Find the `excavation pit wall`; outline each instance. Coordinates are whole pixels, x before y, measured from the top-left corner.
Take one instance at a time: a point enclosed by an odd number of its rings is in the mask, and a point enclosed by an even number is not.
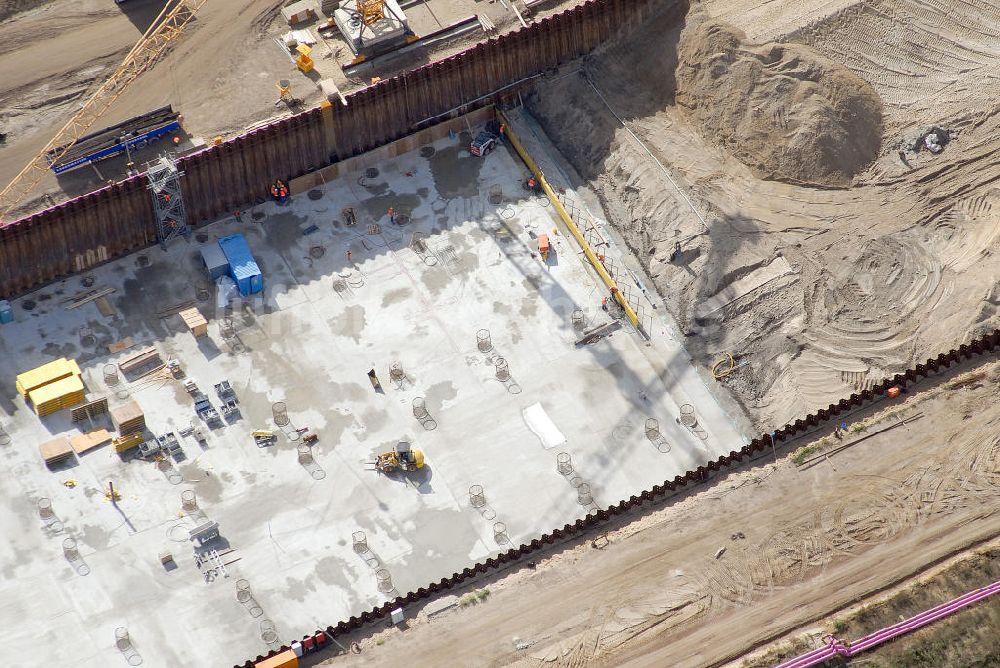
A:
[[[573,8],[537,21],[529,26],[476,45],[457,54],[371,85],[346,96],[346,104],[335,101],[256,129],[178,160],[188,221],[194,228],[264,200],[275,177],[290,180],[388,144],[443,120],[487,106],[532,84],[541,73],[585,54],[618,32],[640,20],[648,12],[650,3],[642,0],[589,0]],[[140,174],[0,227],[0,298],[11,298],[50,282],[156,243],[155,219],[145,177]]]
[[[902,401],[905,397],[890,399],[887,395],[890,388],[911,389],[927,389],[926,379],[933,385],[941,384],[956,371],[979,363],[978,357],[996,354],[1000,349],[1000,329],[932,358],[865,391],[853,394],[770,433],[761,435],[739,451],[734,451],[692,471],[662,483],[605,508],[514,548],[408,593],[371,610],[316,631],[334,640],[347,639],[359,631],[374,630],[374,624],[389,622],[393,610],[428,601],[451,590],[469,586],[512,567],[530,555],[537,557],[574,541],[582,540],[603,528],[609,530],[615,521],[624,521],[627,516],[650,511],[677,495],[695,492],[698,487],[720,476],[763,458],[787,454],[804,443],[804,437],[829,430],[847,417],[879,409],[888,401]],[[253,668],[255,664],[290,648],[286,645],[238,665],[233,668]]]

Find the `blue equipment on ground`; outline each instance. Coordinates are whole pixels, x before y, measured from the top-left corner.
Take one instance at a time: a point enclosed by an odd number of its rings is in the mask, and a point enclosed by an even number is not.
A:
[[[169,105],[81,137],[57,162],[55,157],[63,147],[50,150],[46,154],[46,159],[53,172],[60,174],[87,164],[93,163],[124,152],[129,148],[140,148],[163,135],[181,128],[180,115]]]
[[[261,292],[263,288],[263,281],[262,274],[250,250],[248,243],[242,234],[235,234],[219,239],[218,243],[224,254],[229,264],[229,274],[235,280],[240,294],[244,296]]]

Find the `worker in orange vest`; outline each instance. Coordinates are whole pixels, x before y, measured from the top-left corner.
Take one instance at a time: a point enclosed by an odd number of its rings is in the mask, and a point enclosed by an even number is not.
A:
[[[271,196],[279,203],[283,203],[287,200],[289,192],[287,186],[279,179],[274,182],[271,187]]]

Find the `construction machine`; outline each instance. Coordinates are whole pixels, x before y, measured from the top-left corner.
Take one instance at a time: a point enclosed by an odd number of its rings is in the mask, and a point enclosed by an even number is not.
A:
[[[377,454],[375,462],[368,462],[374,464],[375,470],[381,473],[389,474],[399,470],[406,472],[411,472],[423,468],[425,462],[423,452],[417,448],[412,448],[408,442],[400,441],[391,451]]]
[[[499,141],[499,137],[494,133],[487,131],[480,131],[472,141],[470,145],[470,153],[474,156],[482,157],[488,155],[497,145]]]
[[[256,430],[251,433],[251,435],[255,443],[259,447],[266,447],[274,444],[277,440],[276,434],[269,430]]]

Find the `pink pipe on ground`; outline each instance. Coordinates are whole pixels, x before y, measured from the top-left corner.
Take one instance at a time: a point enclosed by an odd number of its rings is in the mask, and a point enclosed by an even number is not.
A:
[[[824,640],[827,644],[780,664],[777,668],[807,668],[821,663],[837,655],[851,657],[875,647],[901,635],[908,633],[951,615],[960,610],[1000,592],[1000,580],[989,585],[967,593],[955,599],[920,613],[910,618],[862,637],[856,641],[845,643],[831,636],[825,636]]]

